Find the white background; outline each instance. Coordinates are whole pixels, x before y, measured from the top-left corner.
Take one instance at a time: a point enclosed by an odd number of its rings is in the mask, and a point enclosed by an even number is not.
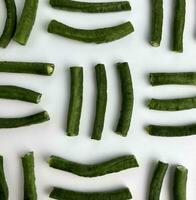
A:
[[[22,128],[6,130],[0,130],[0,152],[4,157],[6,175],[9,186],[11,200],[20,200],[23,196],[23,177],[20,157],[30,151],[35,151],[35,165],[38,199],[43,200],[47,199],[52,186],[56,186],[83,191],[96,191],[113,189],[124,185],[130,188],[134,200],[142,200],[147,199],[148,186],[155,163],[159,160],[171,163],[162,190],[161,199],[171,199],[172,193],[172,183],[173,167],[177,164],[185,165],[189,170],[187,193],[187,199],[192,200],[196,199],[196,174],[195,170],[196,162],[196,140],[195,136],[183,138],[158,138],[147,135],[143,128],[148,124],[187,124],[196,122],[196,110],[173,112],[161,112],[148,110],[145,105],[147,99],[153,97],[162,98],[183,97],[196,95],[196,88],[191,86],[169,86],[152,88],[149,84],[147,78],[149,72],[162,71],[196,71],[196,13],[196,3],[192,0],[187,2],[187,10],[184,37],[184,53],[180,54],[170,51],[172,12],[172,7],[174,0],[164,0],[164,13],[163,36],[161,47],[157,48],[151,47],[148,42],[149,37],[150,11],[150,0],[139,0],[131,2],[132,12],[127,12],[104,14],[94,14],[76,13],[52,9],[47,0],[40,0],[36,22],[30,38],[26,46],[21,46],[15,42],[11,42],[8,48],[0,50],[0,60],[52,62],[56,65],[55,72],[52,77],[45,77],[33,75],[5,74],[0,74],[0,84],[11,84],[29,88],[43,93],[42,102],[38,105],[16,101],[0,100],[0,117],[11,117],[28,115],[44,109],[48,111],[51,117],[50,121],[43,124]],[[125,154],[135,154],[141,167],[117,173],[95,178],[84,178],[50,168],[46,162],[51,153],[74,161],[86,163],[93,163]],[[120,40],[107,44],[87,44],[63,38],[47,33],[47,25],[52,18],[72,26],[83,28],[95,28],[115,25],[130,20],[133,24],[135,29],[134,33]],[[116,125],[119,114],[120,105],[119,86],[115,63],[122,61],[129,62],[132,74],[135,96],[135,103],[131,128],[126,138],[116,135],[113,131]],[[66,120],[69,98],[69,66],[80,65],[84,67],[84,96],[80,130],[80,136],[72,138],[67,137],[65,132]],[[108,102],[103,139],[99,142],[90,139],[96,98],[96,87],[93,66],[98,63],[104,63],[106,67],[108,80]],[[0,0],[0,26],[2,31],[6,15],[3,0]],[[20,15],[23,4],[22,0],[17,0],[18,15]]]

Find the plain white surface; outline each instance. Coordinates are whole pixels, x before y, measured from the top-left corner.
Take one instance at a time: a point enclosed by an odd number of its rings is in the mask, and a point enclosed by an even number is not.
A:
[[[12,41],[8,48],[0,50],[0,60],[27,61],[39,61],[56,63],[55,74],[51,77],[45,77],[29,75],[9,74],[0,74],[0,84],[11,84],[26,87],[44,93],[39,106],[24,102],[0,100],[0,116],[21,116],[30,114],[44,109],[48,111],[51,117],[50,121],[46,123],[29,127],[7,130],[0,130],[0,154],[4,155],[5,171],[10,192],[10,200],[18,200],[23,198],[23,181],[20,157],[25,153],[31,151],[35,152],[36,180],[38,199],[43,200],[47,199],[52,186],[56,186],[78,190],[91,191],[112,189],[124,185],[129,187],[135,200],[142,200],[147,199],[147,190],[154,164],[160,159],[171,164],[164,183],[160,199],[171,199],[171,192],[172,166],[176,164],[185,165],[189,170],[187,193],[187,199],[192,200],[196,199],[196,174],[195,170],[196,162],[195,154],[196,150],[196,137],[176,138],[159,138],[148,136],[144,130],[144,126],[150,123],[159,124],[184,124],[196,122],[196,110],[173,112],[165,112],[151,111],[146,108],[145,103],[148,98],[155,97],[166,98],[192,96],[196,95],[196,88],[189,86],[171,86],[152,88],[147,81],[148,73],[154,71],[196,71],[196,40],[195,36],[196,14],[196,1],[187,1],[186,25],[184,35],[184,54],[179,54],[169,51],[172,14],[172,6],[174,0],[164,0],[164,15],[163,37],[161,47],[157,48],[151,47],[148,42],[150,13],[149,0],[143,0],[131,1],[132,11],[127,12],[104,14],[91,14],[68,12],[54,9],[49,6],[48,0],[40,0],[37,19],[28,44],[24,47]],[[46,160],[51,153],[78,162],[91,163],[100,161],[124,154],[135,154],[141,168],[127,170],[119,173],[91,179],[79,177],[72,174],[49,168]],[[63,38],[47,33],[47,25],[51,19],[56,19],[69,25],[84,28],[94,28],[114,25],[130,20],[136,29],[134,33],[120,40],[107,44],[96,45],[83,43]],[[115,62],[129,61],[132,74],[135,96],[135,103],[132,122],[128,137],[124,138],[117,135],[112,131],[118,118],[120,102],[118,80],[115,67]],[[84,67],[84,96],[80,130],[80,136],[72,138],[65,136],[66,119],[69,99],[69,73],[68,68],[73,65],[80,65]],[[94,73],[94,65],[98,63],[104,63],[106,67],[108,80],[108,102],[103,139],[99,142],[90,139],[96,95]],[[6,15],[3,0],[0,1],[0,26],[2,30]],[[18,15],[20,15],[23,1],[17,0]]]

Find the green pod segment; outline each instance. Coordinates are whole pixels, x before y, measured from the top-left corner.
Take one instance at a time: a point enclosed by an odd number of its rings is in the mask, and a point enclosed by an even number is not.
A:
[[[90,165],[82,164],[78,163],[67,160],[60,157],[55,156],[51,156],[49,159],[48,164],[49,162],[50,167],[68,172],[72,173],[79,176],[88,177],[93,177],[102,176],[108,174],[122,171],[130,168],[134,168],[139,166],[135,157],[136,156],[130,155],[126,156],[123,156],[115,158],[114,159],[103,162],[96,164],[88,164]]]
[[[129,22],[124,23],[116,26],[89,30],[83,29],[74,28],[61,23],[55,20],[52,20],[49,24],[48,28],[48,32],[51,33],[59,35],[64,37],[67,38],[84,42],[89,43],[98,43],[96,44],[111,42],[122,38],[126,36],[134,31],[134,29],[131,23]]]

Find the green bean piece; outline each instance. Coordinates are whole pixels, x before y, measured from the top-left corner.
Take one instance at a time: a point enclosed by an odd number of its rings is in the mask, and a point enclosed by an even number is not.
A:
[[[15,73],[24,73],[31,74],[44,75],[49,76],[53,74],[54,68],[54,64],[48,63],[43,63],[33,62],[35,63],[27,62],[16,62],[0,61],[0,72]]]
[[[173,45],[172,50],[178,52],[183,52],[183,36],[185,21],[186,4],[186,0],[175,0],[175,10],[173,26]]]
[[[34,154],[35,153],[31,152],[22,157],[22,161],[24,177],[24,195],[23,199],[26,200],[37,200],[37,195],[35,182],[36,178],[35,179],[34,164]]]
[[[150,82],[152,86],[165,85],[173,84],[180,85],[196,85],[196,73],[194,72],[181,72],[179,73],[150,73],[149,78]]]
[[[97,87],[97,91],[96,110],[96,115],[95,117],[94,126],[91,138],[96,140],[100,140],[101,138],[104,125],[105,116],[107,101],[107,80],[105,67],[103,64],[99,64],[95,66],[96,73]]]
[[[7,10],[7,16],[4,29],[2,34],[0,38],[0,47],[5,48],[7,47],[14,34],[16,27],[17,21],[16,8],[15,1],[13,0],[5,0],[5,2]]]
[[[0,156],[0,200],[8,200],[9,198],[9,192],[8,187],[5,176],[4,171],[3,160],[3,156]]]
[[[54,187],[51,193],[50,194],[50,198],[53,198],[59,200],[68,200],[66,199],[73,200],[111,200],[123,200],[132,199],[132,196],[128,188],[124,188],[118,189],[112,191],[96,192],[88,192],[74,191],[66,189],[62,189],[60,188]]]
[[[168,166],[168,164],[166,163],[162,163],[164,162],[159,161],[155,169],[151,182],[150,186],[150,190],[148,199],[151,200],[158,200],[160,199],[160,195],[163,182]]]
[[[133,88],[132,84],[132,80],[130,71],[129,66],[127,62],[123,63],[117,63],[117,68],[121,83],[122,99],[121,111],[120,116],[116,130],[116,133],[125,137],[127,136],[131,121],[132,115],[133,106],[134,100]]]
[[[20,44],[25,46],[28,40],[30,35],[33,28],[33,26],[35,22],[38,5],[38,0],[25,0],[25,2],[21,17],[20,18],[19,23],[18,23],[14,37],[14,40]]]
[[[163,18],[163,0],[151,0],[152,11],[151,22],[151,40],[150,42],[152,46],[156,47],[160,46],[160,44],[162,36],[162,32]]]
[[[45,122],[46,121],[50,120],[48,113],[46,111],[42,111],[44,112],[41,112],[31,115],[23,117],[15,118],[0,118],[0,128],[14,128],[26,126],[32,125]]]
[[[0,85],[0,98],[5,99],[11,99],[25,101],[33,103],[39,103],[41,98],[41,94],[32,90],[31,90],[24,88],[15,86],[7,85]]]
[[[71,39],[81,41],[88,43],[98,43],[96,44],[111,42],[115,40],[121,39],[129,34],[134,31],[134,29],[131,23],[129,22],[124,23],[116,26],[104,28],[90,30],[80,29],[74,28],[66,25],[54,20],[52,20],[49,25],[48,28],[48,32],[51,33],[55,34]]]
[[[118,11],[126,11],[131,10],[131,7],[129,1],[110,2],[102,2],[104,3],[98,2],[86,2],[67,0],[50,0],[50,3],[52,7],[67,10],[80,12],[95,13],[115,12]]]
[[[175,170],[174,181],[173,192],[174,200],[186,200],[186,186],[187,182],[188,168],[187,170],[184,166],[178,165]]]
[[[112,173],[118,172],[131,168],[137,167],[139,166],[135,157],[136,156],[130,155],[125,155],[127,156],[123,156],[119,157],[103,162],[96,164],[88,164],[90,165],[82,164],[78,163],[67,160],[60,157],[55,156],[51,156],[49,159],[49,166],[53,168],[69,172],[75,174],[79,176],[88,177],[94,177],[101,176]]]
[[[67,135],[70,136],[76,136],[79,134],[79,130],[81,114],[82,109],[83,93],[83,68],[81,67],[70,67],[71,77],[71,90],[69,106],[67,122]]]

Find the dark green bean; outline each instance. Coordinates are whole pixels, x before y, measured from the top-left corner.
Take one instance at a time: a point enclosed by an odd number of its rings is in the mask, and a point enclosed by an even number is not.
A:
[[[4,171],[3,161],[3,157],[1,155],[0,158],[0,200],[8,200],[9,198],[9,192],[8,187],[5,176]]]

